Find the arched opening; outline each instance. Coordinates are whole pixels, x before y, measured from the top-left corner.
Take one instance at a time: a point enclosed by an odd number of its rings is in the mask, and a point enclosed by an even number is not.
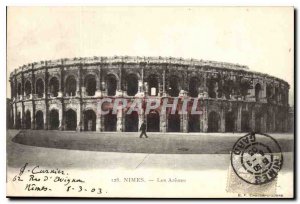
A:
[[[152,96],[157,96],[159,91],[159,85],[158,80],[156,75],[150,75],[148,78],[148,88],[149,86],[148,94]]]
[[[28,109],[25,114],[25,129],[31,129],[31,113]]]
[[[117,119],[116,114],[114,114],[113,115],[112,110],[110,110],[109,113],[104,116],[104,131],[116,131],[116,129]]]
[[[261,86],[258,82],[255,86],[255,98],[257,102],[259,102],[261,93]]]
[[[168,92],[171,97],[177,97],[179,94],[179,80],[177,76],[170,76],[169,79],[169,85]]]
[[[17,129],[21,129],[21,114],[19,111],[16,116],[16,123],[15,128]]]
[[[266,89],[266,96],[268,100],[271,98],[272,98],[272,86],[269,84],[267,84]]]
[[[198,91],[199,83],[199,79],[197,77],[193,77],[190,79],[189,86],[189,95],[192,97],[198,97]]]
[[[232,80],[226,80],[224,84],[222,90],[223,88],[223,92],[226,98],[226,99],[230,99],[233,91],[234,89],[234,81]]]
[[[261,132],[261,124],[262,114],[258,112],[256,112],[255,117],[255,131],[257,132]]]
[[[38,98],[42,98],[44,93],[44,83],[42,79],[38,79],[36,82],[36,93],[38,97]]]
[[[168,132],[180,132],[180,114],[179,116],[178,111],[176,111],[175,114],[172,114],[171,111],[168,115]]]
[[[125,132],[137,132],[138,130],[138,121],[139,123],[138,115],[137,111],[134,111],[130,114],[126,114],[125,117]]]
[[[249,123],[250,119],[249,113],[247,111],[243,111],[241,115],[241,131],[244,132],[248,132],[250,131],[250,127]]]
[[[75,111],[71,109],[69,109],[66,113],[66,130],[76,130],[77,124],[77,115]]]
[[[138,91],[138,80],[136,75],[132,74],[131,74],[127,76],[127,95],[130,96],[134,96]]]
[[[115,76],[111,74],[112,75],[108,75],[107,78],[107,95],[110,96],[115,96],[116,94],[117,85],[117,81]]]
[[[86,110],[84,113],[84,131],[96,131],[96,115],[94,111],[92,110]]]
[[[160,117],[158,112],[154,110],[152,110],[147,116],[147,131],[150,132],[160,132]]]
[[[52,77],[49,84],[49,90],[50,88],[49,92],[52,97],[56,97],[58,96],[59,88],[59,81],[56,77]]]
[[[211,132],[218,132],[219,130],[220,122],[220,118],[219,114],[214,111],[213,111],[209,113],[208,120],[208,130],[206,131]]]
[[[243,98],[243,100],[245,100],[248,94],[248,90],[249,90],[251,86],[249,85],[251,84],[249,80],[247,79],[241,79],[240,90],[240,92]]]
[[[17,92],[19,96],[23,94],[22,93],[21,86],[22,88],[21,83],[18,83],[18,85],[17,90],[18,88]]]
[[[225,115],[225,132],[234,132],[235,130],[235,117],[233,112],[231,110],[229,113],[228,111]]]
[[[39,130],[44,129],[44,121],[43,112],[40,110],[36,112],[36,117],[35,115],[36,123],[36,129]]]
[[[200,118],[199,120],[200,116],[197,114],[191,114],[189,115],[188,126],[188,131],[191,132],[200,132]]]
[[[207,81],[208,85],[207,84],[208,90],[208,94],[210,98],[216,98],[216,90],[215,92],[216,85],[216,81],[212,79],[211,79]]]
[[[53,130],[57,130],[59,127],[59,112],[57,110],[53,109],[50,111],[50,129]]]
[[[86,76],[85,79],[86,95],[89,96],[94,96],[96,91],[96,77],[93,75],[90,74]]]
[[[67,96],[75,96],[76,94],[76,87],[77,83],[75,77],[73,76],[69,76],[66,81],[66,92],[65,92]]]
[[[25,86],[25,95],[28,96],[31,94],[31,83],[28,79],[28,81],[26,81]]]

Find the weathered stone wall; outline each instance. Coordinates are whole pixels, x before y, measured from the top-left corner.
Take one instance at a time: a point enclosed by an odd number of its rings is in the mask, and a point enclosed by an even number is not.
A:
[[[133,100],[136,96],[143,97],[147,100],[148,96],[160,99],[178,97],[195,99],[199,101],[198,105],[202,113],[197,116],[192,116],[188,113],[173,117],[166,111],[157,109],[159,117],[150,122],[153,126],[157,127],[154,120],[159,120],[159,127],[155,131],[166,132],[171,131],[192,132],[246,132],[251,130],[265,132],[287,132],[289,115],[288,95],[289,87],[288,83],[280,79],[261,73],[251,72],[246,66],[208,61],[189,60],[170,58],[120,57],[95,57],[89,58],[64,59],[53,61],[47,61],[25,65],[11,73],[10,79],[13,114],[13,128],[50,129],[56,129],[65,130],[70,129],[85,130],[105,131],[107,124],[116,122],[116,127],[112,127],[110,131],[135,131],[139,129],[126,124],[127,120],[132,120],[134,124],[139,127],[143,121],[148,119],[143,112],[132,118],[126,119],[124,111],[118,111],[117,115],[107,119],[100,112],[100,99],[107,97],[114,99],[121,97]],[[178,130],[169,122],[178,123]],[[72,118],[76,117],[76,124],[72,124]]]

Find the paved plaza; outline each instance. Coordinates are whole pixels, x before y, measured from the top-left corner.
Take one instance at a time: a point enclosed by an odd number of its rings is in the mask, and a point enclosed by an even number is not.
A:
[[[119,167],[131,169],[140,168],[159,168],[194,169],[227,169],[230,161],[230,149],[238,138],[244,134],[221,133],[211,134],[197,134],[169,133],[165,134],[157,133],[149,133],[150,138],[146,139],[142,139],[138,138],[138,133],[85,133],[50,131],[26,131],[8,130],[7,135],[7,163],[9,167],[18,167],[25,164],[23,162],[33,163],[37,163],[42,166],[52,166],[68,168],[106,168],[106,169]],[[277,140],[281,146],[285,155],[285,168],[292,169],[292,160],[293,136],[288,134],[271,134]],[[158,151],[164,151],[167,153],[159,153]],[[53,148],[55,144],[59,148]],[[130,153],[137,150],[138,153]],[[143,153],[141,147],[145,148]],[[105,150],[116,150],[114,151],[103,151]],[[24,137],[22,140],[17,137]],[[89,146],[92,151],[88,150]],[[116,151],[117,147],[120,150]],[[126,150],[123,152],[119,151]]]

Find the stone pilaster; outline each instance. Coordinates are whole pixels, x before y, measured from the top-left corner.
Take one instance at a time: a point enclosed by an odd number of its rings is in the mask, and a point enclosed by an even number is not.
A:
[[[237,121],[237,127],[236,131],[239,132],[241,132],[241,128],[242,116],[242,104],[239,103],[238,105],[237,112],[237,118],[236,123]]]
[[[163,133],[167,132],[167,124],[168,126],[167,121],[167,117],[166,110],[163,110],[162,108],[160,115],[160,132],[165,132]]]

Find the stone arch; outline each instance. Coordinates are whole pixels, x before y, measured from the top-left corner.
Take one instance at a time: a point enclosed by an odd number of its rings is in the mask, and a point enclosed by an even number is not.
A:
[[[188,120],[188,132],[200,132],[200,118],[199,114],[190,114]]]
[[[262,113],[257,111],[255,114],[255,132],[261,132],[261,125]]]
[[[138,127],[139,119],[138,112],[136,111],[132,111],[131,114],[125,114],[125,132],[136,132],[138,131]]]
[[[225,115],[225,132],[234,132],[235,130],[235,116],[233,111],[228,111]]]
[[[127,88],[126,86],[127,91],[127,95],[130,96],[134,96],[138,91],[138,76],[136,74],[130,73],[132,74],[128,74],[126,78],[126,82]]]
[[[150,74],[147,79],[148,85],[148,94],[152,96],[157,96],[159,91],[159,77],[155,74]]]
[[[55,76],[51,77],[51,78],[49,82],[49,92],[52,97],[56,97],[58,96],[59,88],[59,81],[57,77]]]
[[[36,110],[35,121],[36,125],[36,129],[40,130],[43,129],[44,129],[44,116],[43,111],[39,110],[37,112]]]
[[[42,78],[40,78],[36,80],[36,93],[38,97],[38,98],[42,98],[44,94],[44,82]]]
[[[208,116],[208,132],[219,132],[220,124],[220,116],[217,112],[213,111],[211,111]]]
[[[74,75],[70,75],[66,78],[65,85],[66,89],[65,90],[65,94],[68,96],[74,96],[76,95],[77,83],[76,79]]]
[[[22,95],[22,85],[19,81],[17,88],[17,93],[19,96]]]
[[[104,115],[104,131],[116,131],[117,123],[117,117],[115,113],[114,115],[111,109],[108,113],[109,114]]]
[[[198,89],[200,85],[199,83],[200,81],[198,77],[194,76],[195,77],[191,77],[189,81],[189,95],[192,97],[198,97]]]
[[[147,116],[147,131],[150,132],[160,132],[160,116],[158,111],[156,110],[151,110]]]
[[[255,86],[255,99],[258,103],[260,101],[261,95],[262,87],[260,83],[257,83]]]
[[[115,96],[116,94],[117,87],[118,85],[117,86],[118,81],[117,81],[118,79],[115,74],[108,74],[106,77],[107,93],[108,96]]]
[[[92,74],[88,74],[85,76],[84,85],[86,89],[86,95],[89,96],[94,96],[97,88],[96,89],[97,83],[97,77],[94,75]]]
[[[26,110],[25,115],[25,129],[31,129],[31,114],[30,110]]]
[[[172,97],[177,97],[179,96],[180,88],[180,81],[178,76],[176,75],[170,75],[168,81],[168,94]]]
[[[251,130],[250,127],[250,122],[249,124],[250,119],[250,115],[248,111],[242,111],[241,116],[241,131],[244,132],[249,132]]]
[[[217,96],[216,90],[215,90],[217,86],[217,83],[215,79],[212,78],[207,80],[208,96],[211,98],[216,98]]]
[[[17,129],[21,129],[21,123],[22,125],[21,117],[21,113],[18,111],[16,115],[16,121],[15,128]]]
[[[27,80],[25,83],[25,95],[27,96],[31,94],[32,87],[31,84],[30,80]]]
[[[168,113],[168,132],[180,132],[180,116],[177,110],[176,111],[175,114],[172,114],[171,111]]]
[[[54,109],[51,109],[49,114],[50,118],[49,116],[50,120],[50,129],[53,130],[57,130],[59,127],[59,111],[57,109],[53,108]]]
[[[96,113],[91,109],[86,109],[84,112],[84,131],[96,131]]]
[[[66,111],[66,130],[76,130],[77,126],[77,115],[76,111],[70,108]]]

